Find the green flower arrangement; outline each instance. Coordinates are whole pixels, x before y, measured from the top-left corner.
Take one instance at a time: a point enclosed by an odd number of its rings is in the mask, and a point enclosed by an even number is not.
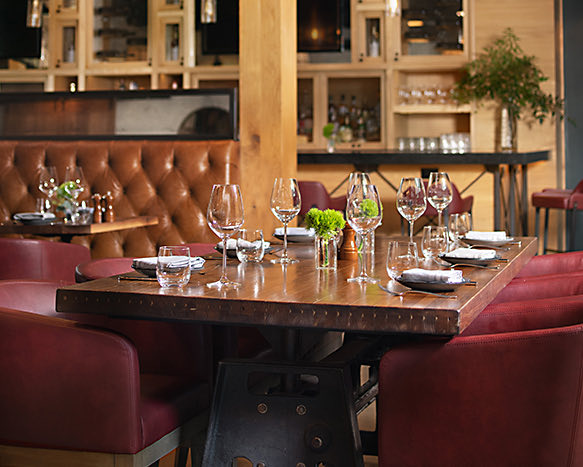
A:
[[[377,203],[370,199],[366,199],[361,202],[360,207],[360,212],[363,215],[359,217],[369,217],[367,218],[377,217],[379,214],[379,209]]]
[[[541,84],[549,79],[535,63],[535,57],[526,55],[519,44],[519,40],[511,28],[507,28],[503,33],[491,46],[485,47],[483,52],[465,67],[465,74],[455,86],[453,96],[460,104],[489,99],[506,106],[514,117],[519,118],[525,109],[530,109],[532,117],[541,123],[548,117],[553,117],[557,115],[562,118],[563,100],[550,94],[546,94],[541,88]]]
[[[65,213],[65,215],[70,215],[74,210],[76,204],[75,195],[74,193],[80,189],[77,183],[73,181],[66,181],[59,185],[56,191],[54,202],[57,211],[61,211]]]
[[[309,228],[313,228],[317,236],[328,240],[337,235],[344,227],[346,223],[342,213],[339,211],[330,209],[322,210],[316,208],[312,208],[306,213],[305,220],[306,226]]]

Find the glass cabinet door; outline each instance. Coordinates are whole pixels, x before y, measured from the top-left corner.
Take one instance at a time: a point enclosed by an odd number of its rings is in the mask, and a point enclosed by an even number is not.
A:
[[[464,11],[463,0],[441,0],[437,3],[433,0],[403,0],[401,14],[401,55],[405,56],[426,55],[460,55],[464,53]]]
[[[93,62],[116,62],[123,61],[132,62],[148,60],[147,39],[148,34],[147,21],[147,2],[135,0],[95,0],[93,10]]]

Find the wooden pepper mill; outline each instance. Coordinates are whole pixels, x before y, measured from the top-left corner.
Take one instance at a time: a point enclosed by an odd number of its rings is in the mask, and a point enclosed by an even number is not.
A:
[[[115,215],[113,207],[113,197],[112,193],[108,191],[104,197],[103,197],[102,201],[104,205],[104,212],[103,214],[104,218],[104,222],[113,222],[115,219]]]
[[[92,195],[92,205],[94,209],[93,216],[93,223],[101,223],[102,221],[102,207],[101,202],[102,196],[98,193],[96,193]]]
[[[343,233],[344,239],[341,247],[339,253],[339,258],[353,260],[358,258],[358,247],[356,243],[356,233],[348,223],[346,223]]]

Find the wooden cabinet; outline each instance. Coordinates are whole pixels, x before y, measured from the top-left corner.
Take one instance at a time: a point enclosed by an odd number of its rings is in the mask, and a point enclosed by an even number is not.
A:
[[[469,106],[458,107],[449,98],[449,91],[469,57],[468,22],[471,0],[444,0],[428,9],[426,0],[350,0],[351,50],[325,63],[317,53],[298,63],[298,149],[321,149],[327,147],[322,128],[331,121],[336,127],[338,148],[386,149],[396,148],[401,138],[438,137],[444,133],[469,132],[471,115]],[[222,66],[207,64],[210,58],[201,56],[195,29],[196,0],[49,0],[49,53],[48,68],[34,71],[36,80],[44,80],[44,90],[61,90],[169,89],[238,86],[238,64],[235,56],[221,56]],[[17,72],[0,70],[0,82],[33,76],[27,69]]]

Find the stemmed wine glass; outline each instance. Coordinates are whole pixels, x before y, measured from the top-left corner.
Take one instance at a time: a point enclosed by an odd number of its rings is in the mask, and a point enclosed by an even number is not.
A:
[[[380,225],[382,218],[382,208],[377,188],[375,185],[369,184],[367,185],[354,185],[347,200],[347,208],[346,212],[348,224],[360,235],[366,243],[369,232],[370,233]],[[367,275],[366,270],[366,254],[361,255],[360,273],[359,276],[347,279],[350,282],[366,282],[375,283],[380,280]]]
[[[223,247],[222,270],[220,280],[207,284],[207,287],[222,289],[225,288],[236,288],[240,286],[240,283],[228,280],[226,272],[227,247],[227,240],[240,229],[244,222],[243,207],[243,203],[239,185],[221,184],[214,184],[207,210],[207,222],[212,231],[221,239]]]
[[[58,186],[58,182],[56,168],[53,166],[49,166],[45,167],[41,167],[39,175],[39,183],[38,187],[41,192],[46,195],[47,199],[52,202],[57,190]]]
[[[272,213],[283,223],[284,229],[284,241],[283,252],[281,257],[271,260],[272,263],[291,264],[299,260],[288,257],[287,250],[287,224],[299,213],[301,205],[301,198],[298,184],[296,179],[292,178],[276,178],[274,184],[272,191],[270,204]]]
[[[410,242],[413,242],[413,233],[414,221],[420,217],[426,209],[427,201],[424,185],[422,179],[418,177],[403,177],[398,190],[396,201],[398,211],[409,223],[409,230]]]
[[[77,166],[67,167],[65,175],[65,190],[70,197],[71,203],[71,219],[74,223],[77,219],[78,199],[79,197],[86,187],[85,180],[82,168]]]
[[[347,187],[347,200],[354,185],[370,185],[371,181],[368,173],[364,172],[352,172],[349,176]],[[360,252],[362,249],[362,243],[363,241],[359,233],[355,232],[355,240]],[[374,236],[369,234],[369,240],[368,245],[374,252]]]
[[[447,173],[443,172],[431,172],[429,178],[427,190],[427,199],[432,206],[438,211],[438,226],[441,226],[442,216],[443,210],[452,202],[452,187]]]

